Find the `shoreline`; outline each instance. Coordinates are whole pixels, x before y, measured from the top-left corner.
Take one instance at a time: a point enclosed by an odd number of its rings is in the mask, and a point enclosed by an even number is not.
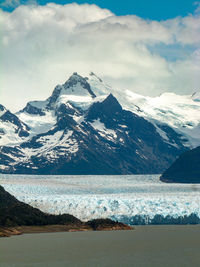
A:
[[[95,229],[86,224],[81,226],[65,225],[55,225],[33,226],[27,226],[5,227],[0,227],[0,238],[3,237],[8,237],[20,235],[33,234],[57,233],[61,233],[82,232],[90,232],[111,231],[122,231],[145,230],[145,231],[149,229],[168,229],[176,228],[178,229],[187,227],[188,228],[200,228],[200,224],[170,224],[162,225],[164,224],[146,225],[136,225],[130,226],[125,224],[114,226],[104,226],[100,227],[97,229]]]
[[[127,225],[123,224],[112,226],[103,226],[96,229],[93,228],[86,224],[84,224],[80,226],[66,225],[54,225],[34,226],[26,226],[6,227],[0,227],[0,238],[3,237],[7,237],[19,235],[28,234],[52,233],[67,232],[78,232],[99,231],[113,231],[128,230],[132,230],[135,228],[134,227]]]

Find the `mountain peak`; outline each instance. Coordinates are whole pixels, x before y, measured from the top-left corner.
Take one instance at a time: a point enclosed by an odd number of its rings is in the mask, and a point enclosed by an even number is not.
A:
[[[61,101],[61,104],[64,100],[64,102],[71,101],[79,102],[83,101],[83,98],[87,98],[84,101],[89,98],[95,98],[96,96],[92,90],[90,85],[87,81],[87,78],[85,78],[81,76],[76,72],[75,71],[63,85],[57,85],[54,90],[52,94],[48,99],[47,101],[49,102],[47,106],[47,107],[51,109],[54,108],[54,107],[56,103]]]
[[[93,98],[97,97],[91,89],[90,84],[87,82],[87,78],[84,78],[81,76],[76,72],[75,71],[71,77],[63,84],[64,90],[65,88],[65,93],[68,94],[83,95],[88,94]]]
[[[69,81],[73,82],[72,81],[76,82],[80,82],[84,80],[84,78],[76,72],[74,72],[68,79],[65,83],[66,85]]]
[[[115,112],[123,110],[122,109],[122,108],[118,101],[113,95],[111,92],[106,99],[102,102],[103,106],[109,109],[109,111]]]
[[[100,118],[102,115],[105,116],[112,117],[116,114],[122,111],[122,107],[121,106],[115,97],[111,94],[109,94],[104,101],[95,103],[90,107],[88,111],[87,118],[90,121]]]
[[[74,72],[68,79],[64,84],[63,86],[67,86],[68,88],[70,81],[72,84],[72,85],[76,83],[77,82],[83,82],[84,80],[85,79],[76,72]]]

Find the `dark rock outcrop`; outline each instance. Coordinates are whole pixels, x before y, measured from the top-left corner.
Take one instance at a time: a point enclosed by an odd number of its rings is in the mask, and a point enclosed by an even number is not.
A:
[[[196,147],[198,148],[193,149],[182,154],[161,176],[161,181],[167,182],[180,183],[200,183],[200,147]]]

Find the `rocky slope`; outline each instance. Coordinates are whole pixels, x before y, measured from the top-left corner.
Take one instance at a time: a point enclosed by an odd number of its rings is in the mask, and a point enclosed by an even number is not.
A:
[[[191,150],[184,153],[166,170],[161,177],[161,180],[165,182],[184,183],[200,183],[200,146],[196,148]]]
[[[148,111],[144,109],[145,105],[138,107],[142,102],[132,98],[126,101],[125,96],[120,96],[116,93],[118,99],[113,95],[114,90],[108,86],[92,72],[88,78],[82,77],[75,72],[63,85],[56,86],[51,96],[44,101],[33,101],[28,103],[24,109],[15,114],[10,113],[16,120],[8,118],[5,123],[5,116],[0,114],[0,132],[2,132],[0,140],[0,173],[40,174],[132,174],[161,173],[183,152],[189,149],[192,145],[189,137],[174,127],[160,120],[151,118],[146,115]],[[160,113],[164,114],[160,108]]]
[[[32,207],[27,204],[24,203],[19,201],[13,196],[6,191],[5,191],[3,187],[0,186],[0,226],[4,226],[7,227],[11,226],[28,225],[36,225],[59,224],[81,224],[81,221],[74,217],[74,216],[66,214],[62,215],[54,216],[56,215],[49,215],[42,212],[38,209]]]

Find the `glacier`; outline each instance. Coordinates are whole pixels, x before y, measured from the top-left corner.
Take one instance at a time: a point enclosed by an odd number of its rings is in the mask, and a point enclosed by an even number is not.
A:
[[[175,219],[181,217],[194,215],[200,219],[200,184],[166,184],[159,181],[159,175],[136,175],[102,176],[61,176],[23,175],[0,175],[0,184],[9,192],[14,195],[17,199],[40,209],[45,212],[56,214],[68,213],[73,215],[84,221],[97,218],[109,218],[133,225],[136,217],[139,216],[145,220],[145,224],[150,223],[158,214],[164,218],[168,216]]]

